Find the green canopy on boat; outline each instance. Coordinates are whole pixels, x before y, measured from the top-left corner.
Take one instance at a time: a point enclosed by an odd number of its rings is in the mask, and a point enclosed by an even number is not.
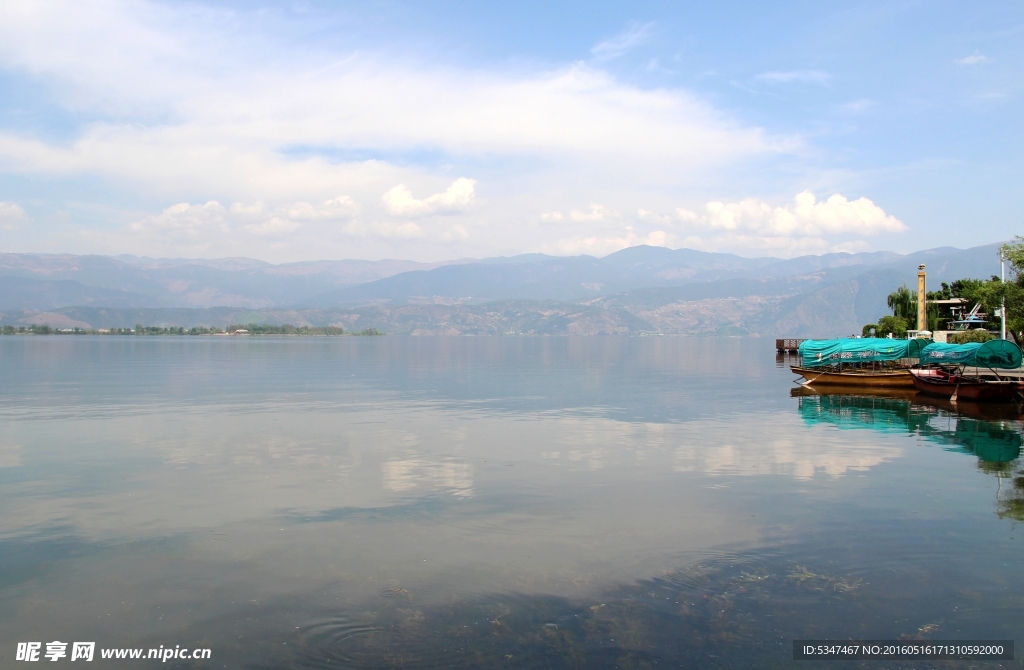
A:
[[[884,361],[895,361],[906,358],[919,358],[923,344],[921,339],[908,340],[879,338],[845,338],[826,340],[806,340],[800,344],[799,349],[804,367],[814,367],[844,363],[854,363]]]
[[[1014,343],[1008,340],[995,339],[984,343],[970,343],[957,345],[941,343],[933,343],[926,346],[921,353],[921,364],[945,364],[1007,369],[1015,369],[1022,366],[1022,353],[1020,348]]]

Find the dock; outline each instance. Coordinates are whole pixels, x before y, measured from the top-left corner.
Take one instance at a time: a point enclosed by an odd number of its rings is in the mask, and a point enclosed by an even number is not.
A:
[[[780,339],[776,339],[776,348],[778,353],[797,353],[799,347],[802,342],[806,341],[807,338],[797,339],[799,338],[782,338]]]

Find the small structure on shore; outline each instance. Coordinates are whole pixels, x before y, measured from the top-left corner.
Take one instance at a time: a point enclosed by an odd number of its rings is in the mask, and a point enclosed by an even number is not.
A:
[[[781,338],[776,340],[776,348],[778,353],[797,353],[801,344],[807,339],[805,338],[801,339],[797,338]]]

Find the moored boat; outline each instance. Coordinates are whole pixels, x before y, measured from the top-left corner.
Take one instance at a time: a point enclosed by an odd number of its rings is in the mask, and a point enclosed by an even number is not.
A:
[[[959,345],[933,343],[923,348],[920,358],[921,366],[934,366],[910,371],[915,387],[924,394],[955,400],[959,398],[982,401],[1010,401],[1020,397],[1022,386],[1020,381],[1000,378],[996,369],[1019,369],[1022,362],[1021,350],[1017,345],[1006,340],[991,340],[984,343],[970,343]],[[966,367],[987,368],[992,374],[966,375]]]
[[[804,384],[811,385],[847,386],[855,388],[859,387],[914,388],[914,382],[909,369],[872,370],[868,369],[856,369],[841,371],[832,371],[824,369],[805,368],[791,365],[791,371],[805,378]]]
[[[1020,382],[1005,380],[990,380],[974,377],[967,377],[937,369],[909,370],[914,385],[920,392],[937,397],[963,399],[981,401],[1010,401],[1016,397],[1020,389]]]
[[[914,383],[907,365],[910,360],[918,358],[923,345],[920,340],[903,340],[876,338],[846,338],[829,340],[807,340],[801,343],[799,349],[803,364],[791,366],[791,370],[805,379],[804,385],[832,385],[850,387],[883,388],[914,388]]]

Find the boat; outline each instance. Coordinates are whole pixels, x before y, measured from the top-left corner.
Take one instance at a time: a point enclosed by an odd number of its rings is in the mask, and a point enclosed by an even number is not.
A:
[[[948,398],[955,403],[959,399],[982,401],[1011,401],[1021,397],[1022,387],[1020,380],[1000,378],[996,369],[1017,369],[1021,367],[1022,355],[1020,348],[1012,342],[998,339],[982,343],[970,343],[959,345],[936,343],[927,345],[921,352],[920,359],[922,368],[910,371],[914,385],[922,393],[938,397]],[[973,375],[965,373],[968,366],[977,369]],[[983,368],[988,369],[991,374],[980,372]]]
[[[801,365],[790,366],[792,371],[804,378],[803,385],[824,385],[860,388],[914,388],[914,381],[909,372],[909,362],[920,357],[923,340],[902,340],[882,338],[845,338],[828,340],[806,340],[799,345]]]
[[[937,397],[964,399],[978,401],[1009,401],[1016,398],[1020,390],[1020,382],[1005,380],[988,380],[976,377],[968,377],[938,369],[910,370],[914,385],[920,392]]]
[[[838,371],[791,366],[791,371],[805,378],[805,385],[831,385],[856,388],[862,387],[899,388],[915,388],[909,369],[876,370],[864,369],[857,369]]]

